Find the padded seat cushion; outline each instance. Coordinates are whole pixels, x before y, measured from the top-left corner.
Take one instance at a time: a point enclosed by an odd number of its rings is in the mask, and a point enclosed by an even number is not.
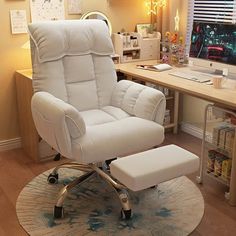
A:
[[[97,125],[110,122],[114,122],[114,121],[129,117],[130,115],[124,111],[122,109],[111,106],[107,106],[100,109],[94,109],[86,111],[80,112],[80,113],[83,118],[86,125],[86,126],[90,126]]]
[[[164,140],[164,127],[152,121],[146,120],[140,118],[134,117],[129,117],[111,122],[110,122],[92,126],[87,126],[86,133],[83,137],[76,139],[72,140],[72,148],[73,156],[75,156],[77,161],[84,163],[91,163],[98,162],[113,158],[119,156],[124,156],[141,151],[146,150],[159,144]]]
[[[130,189],[134,191],[138,191],[144,189],[154,186],[160,183],[180,176],[189,174],[198,170],[199,164],[199,158],[194,154],[175,145],[169,145],[139,153],[121,158],[114,161],[110,164],[110,168],[112,176],[120,181],[124,185]]]
[[[97,109],[93,109],[91,110],[80,112],[80,113],[83,118],[86,125],[87,126],[92,126],[115,121],[114,117],[113,117],[107,113],[102,110]]]
[[[130,115],[128,113],[121,109],[117,107],[111,106],[106,106],[100,109],[104,110],[103,111],[109,114],[113,117],[118,120],[125,118],[130,117]]]

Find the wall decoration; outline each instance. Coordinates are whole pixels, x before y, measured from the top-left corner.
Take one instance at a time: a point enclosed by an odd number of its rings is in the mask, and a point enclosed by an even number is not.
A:
[[[166,5],[166,0],[147,0],[145,1],[145,5],[147,12],[147,14],[150,15],[152,14],[157,15],[157,11],[158,7],[165,7]]]
[[[31,18],[32,22],[42,21],[49,20],[63,20],[65,19],[64,0],[30,0]]]
[[[68,10],[68,14],[81,14],[82,12],[81,7],[82,9],[82,0],[67,0]]]
[[[178,8],[176,11],[176,16],[174,17],[175,23],[175,30],[176,32],[179,31],[180,20]]]
[[[27,33],[27,26],[26,11],[24,10],[10,10],[11,29],[13,35],[14,34],[18,34]]]

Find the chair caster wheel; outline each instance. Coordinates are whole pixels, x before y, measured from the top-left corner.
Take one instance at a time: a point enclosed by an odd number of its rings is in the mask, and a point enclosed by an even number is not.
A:
[[[228,200],[230,199],[230,192],[225,192],[225,199]]]
[[[122,208],[121,213],[121,219],[123,219],[128,220],[132,218],[132,210],[131,209],[129,210],[123,210]]]
[[[53,173],[49,174],[48,179],[47,178],[48,183],[52,184],[56,184],[58,181],[58,174],[51,174]]]
[[[64,208],[62,207],[54,206],[54,213],[53,211],[54,218],[59,219],[64,217]]]
[[[196,181],[198,184],[202,184],[202,177],[198,176],[196,176]]]
[[[159,185],[155,185],[150,187],[152,189],[156,189],[158,186]]]
[[[53,160],[55,161],[59,161],[61,158],[61,154],[59,153],[57,154],[56,154]]]

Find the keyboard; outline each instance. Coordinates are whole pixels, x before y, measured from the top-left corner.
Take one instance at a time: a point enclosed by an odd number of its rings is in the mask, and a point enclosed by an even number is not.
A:
[[[211,79],[212,75],[210,75],[203,73],[195,72],[191,71],[188,73],[189,72],[184,72],[177,71],[169,73],[171,75],[185,79],[193,81],[202,83],[206,82],[211,81]]]

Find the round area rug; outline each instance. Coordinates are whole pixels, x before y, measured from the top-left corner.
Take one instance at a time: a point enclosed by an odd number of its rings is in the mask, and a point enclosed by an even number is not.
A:
[[[51,170],[45,172],[36,177],[28,184],[24,188],[19,195],[16,206],[17,215],[20,223],[29,235],[52,235],[67,236],[114,235],[146,236],[150,235],[155,236],[182,236],[190,234],[197,226],[201,221],[204,211],[204,200],[198,188],[186,177],[181,177],[158,185],[158,188],[151,188],[143,191],[135,192],[129,192],[133,215],[132,219],[128,220],[124,220],[120,219],[121,204],[117,196],[110,186],[100,178],[92,178],[70,192],[64,203],[65,214],[63,219],[54,219],[52,212],[59,190],[81,172],[67,169],[59,171],[59,183],[55,185],[51,185],[47,183],[47,178]]]

